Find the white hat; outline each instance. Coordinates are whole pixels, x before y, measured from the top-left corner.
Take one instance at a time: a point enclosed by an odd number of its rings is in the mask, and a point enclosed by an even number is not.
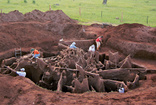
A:
[[[19,70],[24,71],[25,71],[25,68],[22,68]]]
[[[63,38],[59,40],[59,41],[63,41]]]
[[[74,42],[71,44],[75,45],[77,43]]]
[[[119,91],[119,93],[124,93],[124,88],[120,88]]]

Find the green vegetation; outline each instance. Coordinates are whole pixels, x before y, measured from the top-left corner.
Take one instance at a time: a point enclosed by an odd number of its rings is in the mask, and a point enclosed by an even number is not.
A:
[[[27,0],[24,0],[24,3],[27,3]]]
[[[102,5],[103,0],[35,0],[26,0],[27,2],[28,3],[24,3],[25,0],[0,0],[0,10],[1,8],[4,13],[7,13],[11,11],[18,10],[23,13],[31,12],[32,10],[36,9],[44,12],[49,10],[49,6],[53,10],[61,10],[66,14],[73,19],[77,20],[82,23],[95,22],[99,22],[116,24],[131,23],[138,23],[143,24],[147,26],[156,27],[156,0],[107,0],[107,5]]]

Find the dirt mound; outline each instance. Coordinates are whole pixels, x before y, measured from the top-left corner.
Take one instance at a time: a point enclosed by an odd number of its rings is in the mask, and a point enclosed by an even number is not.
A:
[[[61,10],[52,11],[42,12],[38,10],[34,10],[34,11],[27,13],[24,15],[26,21],[31,21],[29,20],[37,21],[35,20],[40,21],[44,21],[42,22],[47,21],[51,21],[55,23],[62,23],[60,24],[65,23],[76,23],[76,21],[71,19],[72,18],[70,18],[65,14],[63,14],[65,13]]]
[[[148,27],[140,24],[136,24],[137,23],[133,24],[125,24],[114,27],[109,28],[105,33],[105,38],[104,38],[106,46],[108,46],[121,52],[126,55],[132,54],[130,55],[134,56],[132,57],[139,58],[156,59],[156,45],[155,47],[156,41],[156,33],[155,28]],[[144,56],[145,55],[147,56]]]
[[[25,21],[41,21],[39,22],[51,21],[57,23],[76,23],[76,21],[70,18],[61,10],[52,11],[42,12],[38,10],[34,10],[31,12],[24,14],[24,15],[17,10],[13,11],[12,11],[7,14],[3,13],[0,14],[0,23],[8,22],[12,22]]]
[[[156,33],[153,32],[153,34],[151,30],[153,29],[154,30],[155,28],[148,27],[141,24],[137,24],[135,23],[133,24],[125,24],[114,27],[113,28],[108,30],[107,32],[111,32],[112,37],[118,38],[119,37],[125,40],[127,40],[137,42],[142,42],[147,43],[156,44]]]
[[[24,17],[22,13],[21,13],[17,10],[13,11],[12,11],[7,14],[3,13],[0,14],[0,23],[6,22],[10,22],[23,21],[24,19]]]
[[[16,10],[7,14],[1,14],[0,17],[1,26],[0,27],[0,48],[1,46],[0,55],[1,55],[0,60],[1,61],[2,59],[14,56],[14,49],[17,48],[21,48],[25,52],[29,52],[30,47],[35,47],[44,52],[45,53],[52,53],[56,54],[58,51],[58,47],[57,47],[59,39],[63,38],[66,39],[72,39],[74,38],[79,39],[84,37],[85,39],[85,34],[82,30],[82,25],[74,24],[77,22],[76,21],[71,19],[60,10],[43,12],[36,10],[33,11],[24,15]]]
[[[38,22],[12,22],[14,23],[10,23],[6,24],[6,23],[1,24],[0,29],[0,45],[1,49],[0,52],[8,51],[11,49],[17,48],[21,47],[22,48],[39,47],[40,50],[41,48],[43,52],[51,52],[59,50],[57,48],[57,47],[59,39],[63,38],[66,39],[73,39],[73,38],[77,39],[84,38],[86,37],[84,32],[82,30],[82,25],[74,24],[58,24],[51,22],[49,22],[46,24]],[[3,47],[4,46],[6,47]]]

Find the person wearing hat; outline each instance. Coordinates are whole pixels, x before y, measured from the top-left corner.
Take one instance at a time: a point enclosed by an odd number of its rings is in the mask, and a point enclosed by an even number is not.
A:
[[[77,48],[75,45],[77,44],[74,42],[70,45],[70,48]]]
[[[95,52],[95,45],[94,44],[90,46],[88,51],[93,52]]]
[[[40,56],[40,52],[37,50],[33,48],[31,49],[32,57],[31,59],[36,58],[38,58]]]
[[[123,87],[119,88],[118,92],[119,90],[119,93],[124,93],[124,91],[125,91]]]
[[[95,52],[95,45],[94,44],[90,46],[88,52],[92,53],[90,55],[90,57],[93,57]]]
[[[101,45],[103,36],[99,36],[96,40],[97,49],[98,51]]]
[[[25,77],[26,75],[25,68],[21,68],[20,71],[16,71],[16,73],[20,76],[21,76]]]

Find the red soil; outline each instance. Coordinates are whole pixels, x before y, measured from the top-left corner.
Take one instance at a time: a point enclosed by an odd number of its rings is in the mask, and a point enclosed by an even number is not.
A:
[[[133,61],[149,69],[156,70],[156,28],[149,27],[139,24],[123,24],[123,25],[101,28],[101,25],[97,25],[85,26],[79,25],[76,21],[71,19],[67,16],[61,11],[53,11],[43,12],[36,10],[31,12],[23,15],[23,14],[17,11],[14,11],[7,14],[0,14],[0,62],[4,59],[9,57],[14,56],[14,49],[22,47],[22,53],[28,53],[32,47],[34,47],[42,51],[46,56],[55,55],[59,52],[58,43],[61,38],[68,41],[71,40],[83,40],[94,39],[100,35],[104,36],[103,41],[104,42],[99,52],[107,54],[109,50],[114,51],[112,52],[118,51],[122,57],[131,54]],[[147,80],[140,80],[140,87],[129,91],[123,94],[117,92],[103,93],[88,92],[81,94],[77,94],[57,92],[53,92],[39,87],[33,83],[30,79],[17,76],[18,77],[13,77],[5,75],[0,74],[0,104],[3,105],[8,104],[33,105],[46,105],[55,104],[60,105],[65,104],[109,104],[107,105],[116,104],[134,104],[138,105],[143,104],[148,104],[152,105],[156,104],[156,74],[147,74]],[[82,45],[78,47],[83,47]],[[82,30],[85,29],[85,32]]]

